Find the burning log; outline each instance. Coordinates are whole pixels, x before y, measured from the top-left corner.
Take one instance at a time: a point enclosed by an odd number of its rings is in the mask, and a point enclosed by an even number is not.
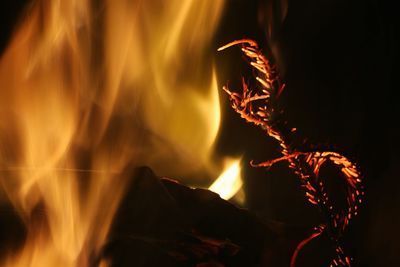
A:
[[[130,187],[117,212],[110,234],[109,241],[106,245],[100,257],[95,260],[93,266],[98,266],[99,262],[105,261],[111,263],[112,267],[127,266],[253,266],[285,266],[289,264],[290,254],[298,243],[306,234],[306,229],[291,227],[271,222],[264,222],[246,210],[238,208],[221,198],[216,194],[208,190],[190,188],[170,179],[158,178],[149,168],[143,167],[136,170],[133,175]]]
[[[232,266],[236,262],[246,263],[251,266],[259,262],[263,247],[276,238],[272,232],[265,229],[261,223],[257,221],[255,217],[223,200],[216,194],[210,191],[201,189],[192,189],[168,179],[159,179],[149,168],[141,168],[136,171],[129,190],[118,211],[110,235],[110,240],[104,251],[104,257],[110,258],[113,266],[164,266]]]

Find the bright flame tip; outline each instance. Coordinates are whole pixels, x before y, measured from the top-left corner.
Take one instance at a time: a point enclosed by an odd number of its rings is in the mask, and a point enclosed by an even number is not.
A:
[[[240,164],[242,159],[238,158],[240,159],[227,160],[225,164],[224,170],[221,174],[213,183],[208,189],[220,195],[220,197],[227,200],[232,198],[241,188],[243,184],[241,177],[241,168]]]

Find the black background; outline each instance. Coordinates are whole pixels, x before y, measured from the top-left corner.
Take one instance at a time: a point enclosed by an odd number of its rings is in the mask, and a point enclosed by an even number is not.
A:
[[[399,144],[398,107],[395,92],[398,88],[394,70],[397,63],[398,49],[397,29],[394,25],[395,9],[386,1],[323,1],[308,0],[304,1],[289,1],[286,17],[282,20],[279,14],[282,4],[278,1],[228,1],[228,7],[218,35],[219,46],[236,39],[249,38],[257,40],[268,54],[272,54],[287,86],[280,99],[288,124],[298,129],[298,136],[304,139],[306,148],[312,147],[339,151],[358,163],[364,173],[367,197],[359,217],[353,221],[347,236],[347,248],[356,257],[356,266],[399,266],[398,252],[400,248],[398,244],[400,219],[399,210],[400,205],[398,159]],[[294,178],[283,164],[268,170],[244,168],[246,182],[245,187],[249,208],[264,218],[296,225],[310,225],[316,217],[304,200],[303,194]],[[272,159],[279,155],[276,143],[265,136],[261,129],[246,123],[225,104],[223,127],[219,141],[221,151],[239,155],[245,151],[245,160],[254,159],[258,161]],[[241,58],[240,53],[225,52],[218,56],[219,81],[233,83],[235,78],[242,70],[237,64]],[[277,15],[270,20],[270,32],[263,14],[273,14]]]
[[[278,15],[282,5],[279,1],[261,1],[228,0],[221,23],[213,44],[214,48],[236,39],[249,38],[257,40],[266,51],[271,51],[283,79],[287,86],[281,97],[281,101],[288,123],[298,129],[298,134],[309,145],[340,151],[358,163],[365,177],[367,196],[360,215],[353,223],[349,231],[348,246],[357,261],[357,266],[399,266],[400,237],[399,232],[400,184],[398,166],[399,152],[398,100],[394,93],[398,88],[395,73],[398,55],[398,33],[394,23],[396,14],[394,6],[389,1],[367,0],[319,0],[289,1],[286,17]],[[266,219],[297,225],[312,225],[314,217],[313,210],[304,201],[303,194],[283,164],[268,171],[246,167],[243,171],[246,178],[245,188],[249,209]],[[217,143],[221,154],[244,155],[245,160],[254,159],[258,161],[271,159],[279,155],[276,144],[267,138],[261,130],[245,122],[230,109],[226,96],[221,95],[224,104],[222,127]],[[0,51],[4,50],[26,1],[0,1],[1,22]],[[221,87],[226,81],[235,82],[242,70],[238,63],[242,60],[239,52],[220,52],[216,57],[219,82]],[[276,14],[267,22],[268,14]]]

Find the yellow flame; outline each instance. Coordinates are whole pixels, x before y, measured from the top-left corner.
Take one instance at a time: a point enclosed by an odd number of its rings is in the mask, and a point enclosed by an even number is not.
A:
[[[233,197],[241,188],[243,184],[241,177],[241,169],[240,165],[241,159],[236,159],[232,160],[227,160],[225,166],[224,170],[221,175],[217,178],[208,189],[220,195],[220,197],[227,200]]]
[[[173,0],[169,1],[109,0],[98,1],[78,0],[38,0],[30,8],[0,60],[0,190],[18,211],[26,226],[27,236],[25,243],[19,251],[10,251],[8,256],[0,261],[0,266],[11,267],[89,266],[89,257],[98,254],[106,240],[114,215],[128,183],[131,166],[146,164],[158,167],[155,162],[167,162],[171,169],[189,171],[207,164],[219,126],[219,105],[215,74],[212,70],[212,59],[206,52],[222,10],[224,0]]]

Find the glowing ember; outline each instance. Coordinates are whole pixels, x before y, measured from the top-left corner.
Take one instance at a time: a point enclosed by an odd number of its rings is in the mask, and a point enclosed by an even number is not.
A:
[[[233,197],[241,188],[243,183],[241,178],[240,171],[241,171],[240,166],[240,159],[235,159],[237,160],[228,161],[225,169],[223,172],[213,184],[208,189],[220,195],[221,198],[225,199],[229,199]]]
[[[256,42],[248,39],[233,42],[220,48],[219,51],[235,45],[241,45],[241,50],[248,59],[251,66],[255,72],[255,79],[258,84],[254,89],[249,89],[248,84],[243,80],[242,93],[233,92],[226,87],[223,88],[229,95],[233,109],[245,120],[263,128],[269,136],[277,140],[280,146],[283,157],[257,164],[251,163],[253,167],[269,167],[275,163],[284,160],[289,161],[289,167],[299,176],[307,198],[310,203],[317,206],[325,218],[326,223],[315,228],[315,233],[300,243],[294,253],[291,262],[291,267],[295,266],[296,258],[300,250],[309,242],[324,232],[329,235],[335,249],[336,257],[332,259],[332,266],[350,266],[350,258],[345,255],[341,246],[342,236],[349,223],[350,219],[357,214],[358,205],[362,200],[363,191],[362,178],[355,164],[345,157],[336,152],[324,151],[301,152],[290,146],[290,134],[293,130],[287,130],[274,112],[274,104],[284,88],[276,72],[267,59],[260,51]],[[329,197],[323,181],[319,174],[321,166],[327,162],[331,162],[340,169],[345,178],[347,189],[347,210],[339,210]]]

